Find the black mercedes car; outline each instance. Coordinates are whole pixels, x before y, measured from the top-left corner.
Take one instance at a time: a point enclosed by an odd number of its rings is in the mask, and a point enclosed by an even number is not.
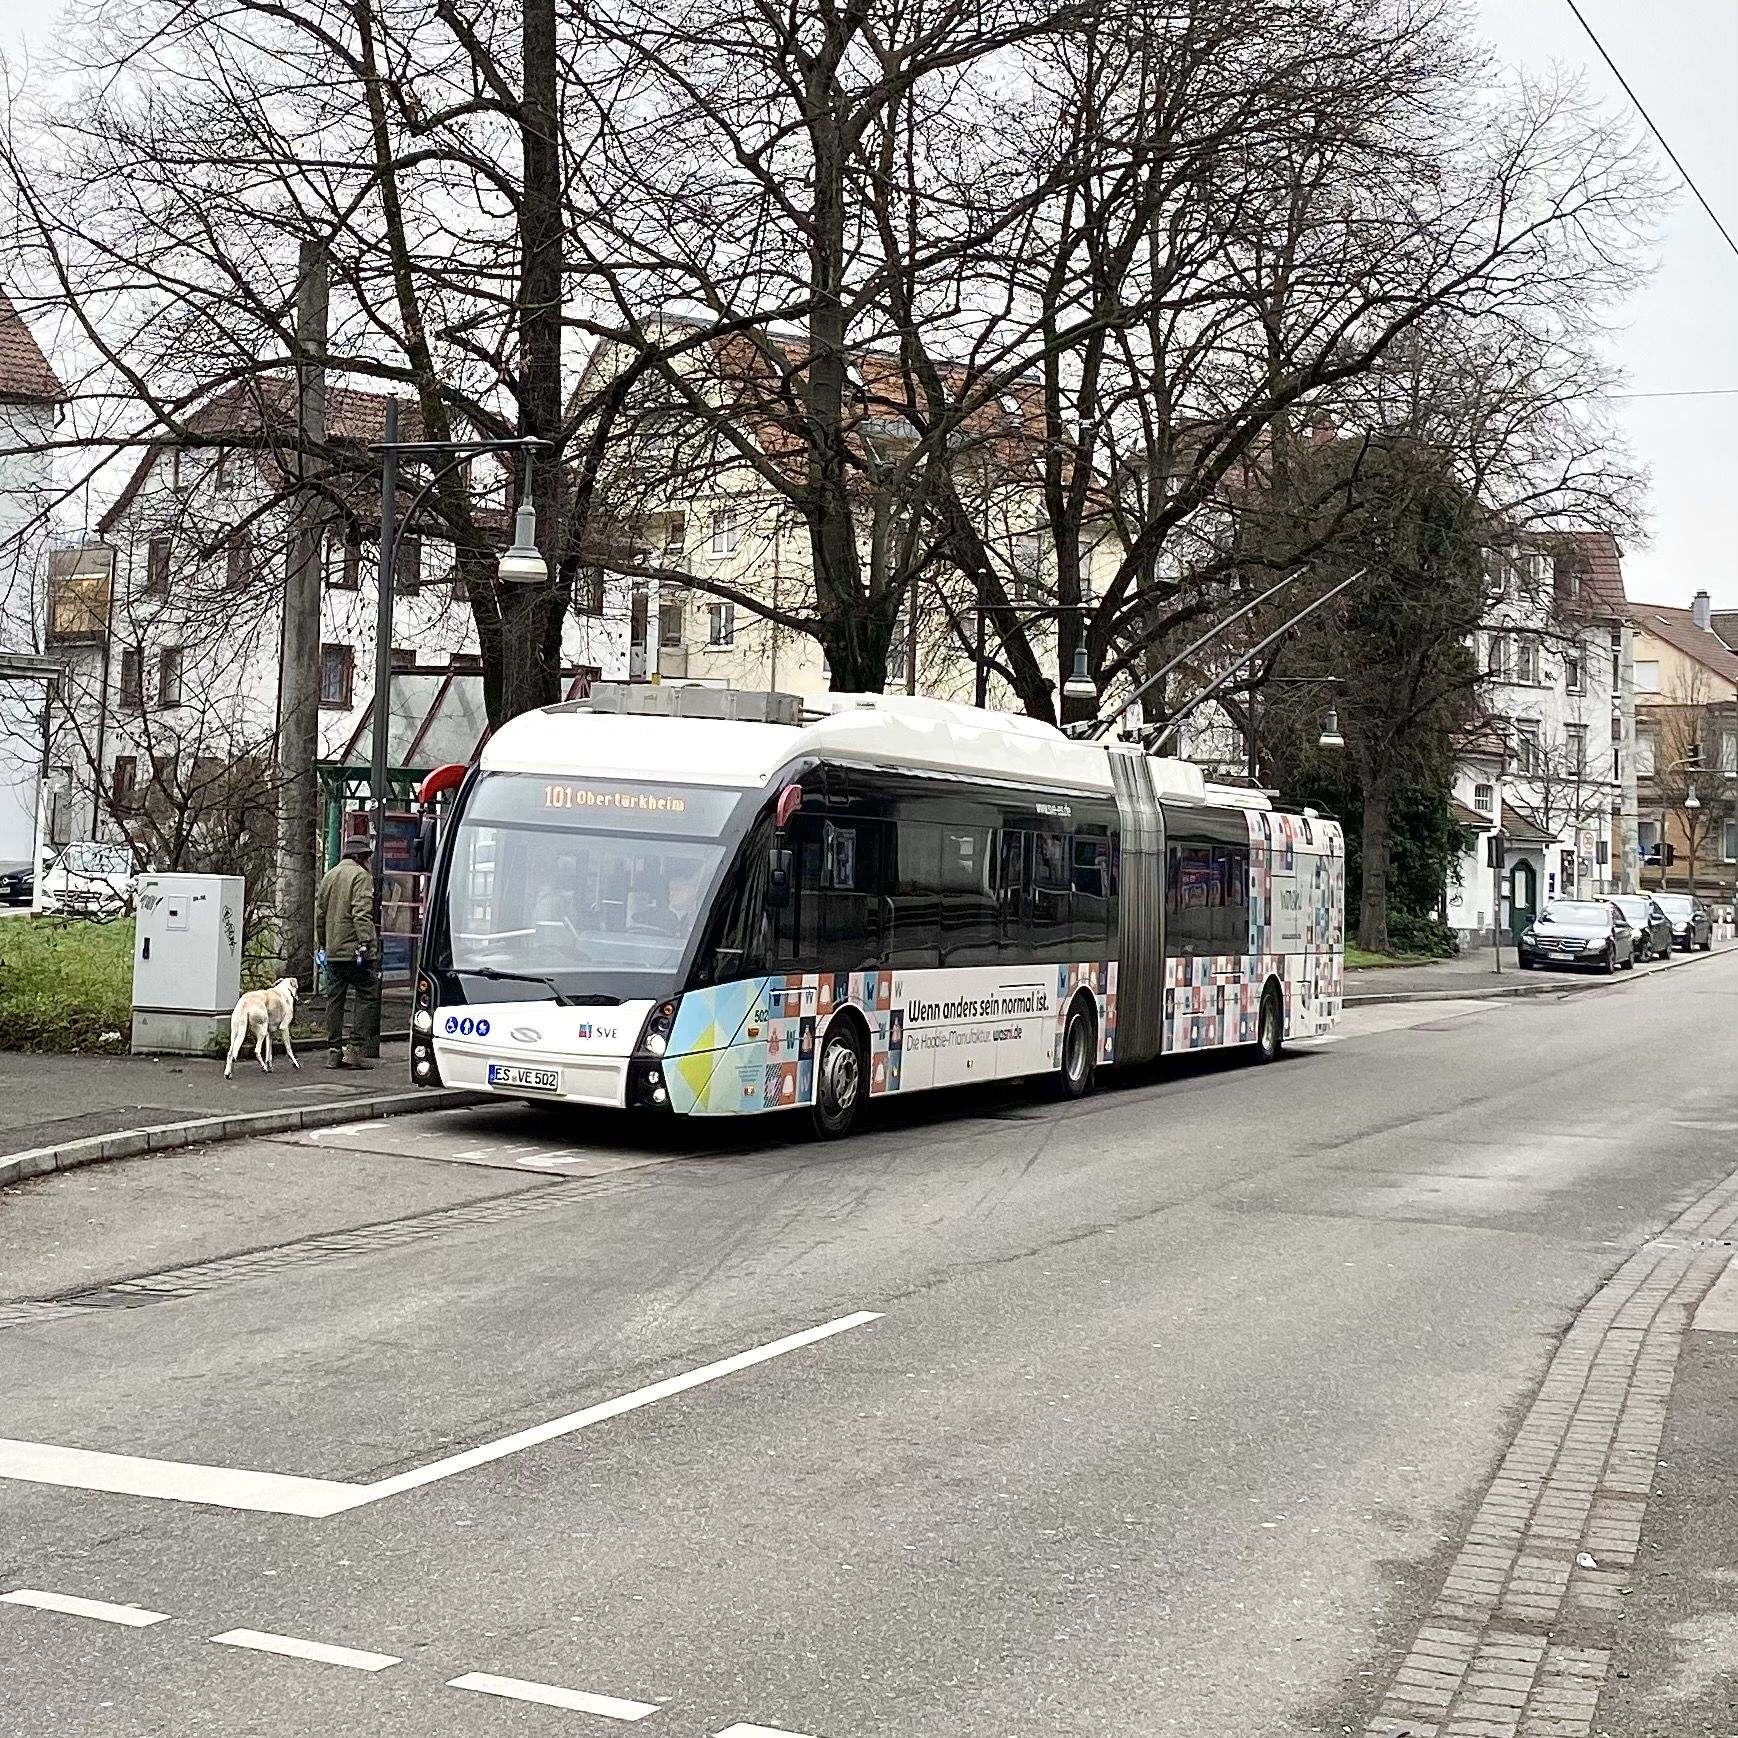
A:
[[[0,863],[0,904],[13,905],[26,905],[32,902],[34,887],[34,866],[28,862]]]
[[[1712,916],[1708,907],[1692,895],[1662,892],[1652,896],[1663,911],[1671,924],[1673,946],[1687,952],[1696,949],[1709,952],[1712,942]]]
[[[1609,901],[1622,911],[1633,931],[1637,959],[1643,961],[1656,957],[1664,957],[1672,951],[1673,934],[1671,921],[1653,898],[1645,894],[1614,894]]]
[[[1519,938],[1518,955],[1523,970],[1539,966],[1591,966],[1610,974],[1635,965],[1634,935],[1623,913],[1605,899],[1593,900],[1559,900],[1551,902]]]

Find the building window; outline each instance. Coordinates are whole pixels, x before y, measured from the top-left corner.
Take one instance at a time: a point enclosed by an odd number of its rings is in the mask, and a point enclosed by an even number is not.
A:
[[[351,646],[343,644],[322,644],[320,658],[320,705],[325,708],[346,709],[351,705],[354,673],[354,653]]]
[[[329,532],[326,541],[325,571],[327,583],[332,589],[359,590],[361,552],[360,535],[356,527],[348,525],[340,531]]]
[[[418,654],[416,648],[392,647],[389,653],[389,669],[401,671],[415,668],[418,661]]]
[[[1516,720],[1513,725],[1514,747],[1517,768],[1522,774],[1530,775],[1537,771],[1540,759],[1541,728],[1538,720]]]
[[[121,705],[137,709],[143,706],[142,654],[139,648],[124,648],[121,654],[119,683]]]
[[[1658,862],[1660,853],[1661,823],[1654,819],[1639,818],[1637,824],[1637,842],[1638,854],[1644,862]]]
[[[596,617],[604,614],[606,577],[603,568],[596,566],[584,566],[579,569],[574,590],[574,608],[579,614]]]
[[[1722,846],[1723,861],[1730,863],[1738,860],[1738,819],[1729,818],[1723,823]]]
[[[1565,727],[1566,750],[1569,769],[1576,778],[1585,777],[1587,769],[1588,727],[1584,724],[1572,724]]]
[[[1476,783],[1473,789],[1473,807],[1483,813],[1494,813],[1495,799],[1494,786],[1490,783]]]
[[[226,551],[226,581],[228,588],[233,591],[246,588],[253,577],[253,542],[250,534],[244,531],[237,531],[231,535]]]
[[[734,644],[734,605],[730,603],[712,603],[708,609],[709,621],[708,644],[713,647],[728,647]]]
[[[1564,658],[1565,683],[1566,691],[1570,694],[1577,695],[1585,693],[1585,667],[1582,652],[1578,647],[1566,651]]]
[[[659,606],[659,645],[670,650],[680,648],[684,645],[684,606],[681,600],[661,600]]]
[[[216,489],[226,493],[236,486],[235,468],[227,451],[219,451],[215,459],[213,469]]]
[[[116,756],[111,781],[113,806],[119,810],[130,807],[136,799],[138,758],[132,755]]]
[[[1516,639],[1515,677],[1518,682],[1533,684],[1540,680],[1540,649],[1537,641],[1529,637],[1523,636]]]
[[[679,556],[684,552],[686,541],[686,516],[682,514],[674,514],[666,523],[663,551],[666,562]]]
[[[1660,689],[1660,667],[1657,660],[1636,660],[1634,664],[1634,688],[1637,693],[1658,693]]]
[[[165,647],[158,653],[157,705],[159,710],[171,710],[182,705],[182,650],[177,647]]]
[[[165,535],[150,537],[147,547],[145,591],[148,596],[163,597],[167,595],[169,587],[171,540]]]
[[[420,586],[422,577],[422,537],[412,534],[400,534],[394,543],[393,552],[394,585],[400,593],[414,592]]]
[[[107,633],[112,569],[109,550],[51,552],[49,570],[49,637],[51,641],[101,641]],[[101,564],[101,571],[78,571],[78,562],[88,556]]]
[[[1719,757],[1716,771],[1727,774],[1738,772],[1738,734],[1724,729],[1719,736]]]
[[[739,537],[736,515],[732,509],[714,509],[711,515],[710,552],[713,556],[728,556],[737,553]]]
[[[1011,601],[1020,602],[1028,600],[1035,594],[1041,566],[1041,538],[1036,532],[1016,534],[1012,540],[1012,562],[1014,581],[1010,594]]]
[[[1490,676],[1498,680],[1509,680],[1512,668],[1512,642],[1507,635],[1493,633],[1489,638],[1487,670]]]

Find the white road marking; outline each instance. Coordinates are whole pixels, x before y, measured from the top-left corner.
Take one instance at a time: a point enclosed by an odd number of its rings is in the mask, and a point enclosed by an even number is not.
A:
[[[358,1502],[366,1502],[431,1483],[588,1427],[880,1319],[880,1312],[861,1311],[780,1339],[647,1386],[630,1393],[361,1488]]]
[[[450,1687],[576,1711],[629,1722],[640,1720],[658,1711],[658,1704],[643,1703],[528,1681],[482,1673],[468,1673],[447,1682]]]
[[[793,1733],[780,1729],[764,1727],[756,1725],[738,1723],[730,1726],[715,1734],[713,1738],[810,1738],[810,1735]]]
[[[90,1618],[134,1628],[143,1628],[167,1620],[168,1615],[132,1605],[124,1605],[20,1587],[0,1596],[0,1601],[43,1610]]]
[[[215,1643],[371,1672],[377,1672],[402,1662],[398,1657],[248,1629],[237,1629],[209,1638]]]
[[[324,1518],[429,1484],[586,1428],[880,1319],[880,1312],[861,1311],[791,1335],[397,1475],[364,1484],[111,1454],[0,1437],[0,1478],[310,1518]]]
[[[329,1516],[355,1505],[357,1487],[351,1484],[272,1473],[111,1454],[20,1440],[0,1439],[0,1478],[261,1512],[316,1518]]]

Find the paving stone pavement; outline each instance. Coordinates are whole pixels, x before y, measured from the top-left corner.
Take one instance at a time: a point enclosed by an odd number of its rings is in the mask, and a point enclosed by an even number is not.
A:
[[[1655,1471],[1679,1351],[1695,1306],[1732,1258],[1731,1239],[1738,1230],[1738,1173],[1711,1190],[1629,1260],[1583,1309],[1552,1360],[1540,1392],[1499,1468],[1422,1628],[1366,1730],[1380,1738],[1589,1738],[1609,1668]]]

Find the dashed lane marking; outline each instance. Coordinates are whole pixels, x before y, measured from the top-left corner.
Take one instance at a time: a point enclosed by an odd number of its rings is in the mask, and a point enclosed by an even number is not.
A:
[[[748,1724],[738,1723],[730,1726],[715,1734],[713,1738],[810,1738],[810,1735],[793,1733],[780,1729]]]
[[[568,1688],[473,1671],[448,1681],[448,1687],[591,1714],[622,1721],[635,1722],[659,1711],[659,1704],[637,1702]]]
[[[209,1638],[214,1643],[376,1673],[401,1662],[400,1657],[243,1628],[234,1630]]]
[[[774,1359],[880,1319],[880,1312],[860,1311],[793,1334],[405,1472],[365,1484],[106,1453],[0,1437],[0,1478],[307,1518],[325,1518],[471,1470]]]
[[[19,1588],[0,1595],[1,1602],[53,1612],[89,1618],[133,1628],[144,1628],[167,1620],[168,1615],[139,1607],[77,1597],[37,1589]]]

